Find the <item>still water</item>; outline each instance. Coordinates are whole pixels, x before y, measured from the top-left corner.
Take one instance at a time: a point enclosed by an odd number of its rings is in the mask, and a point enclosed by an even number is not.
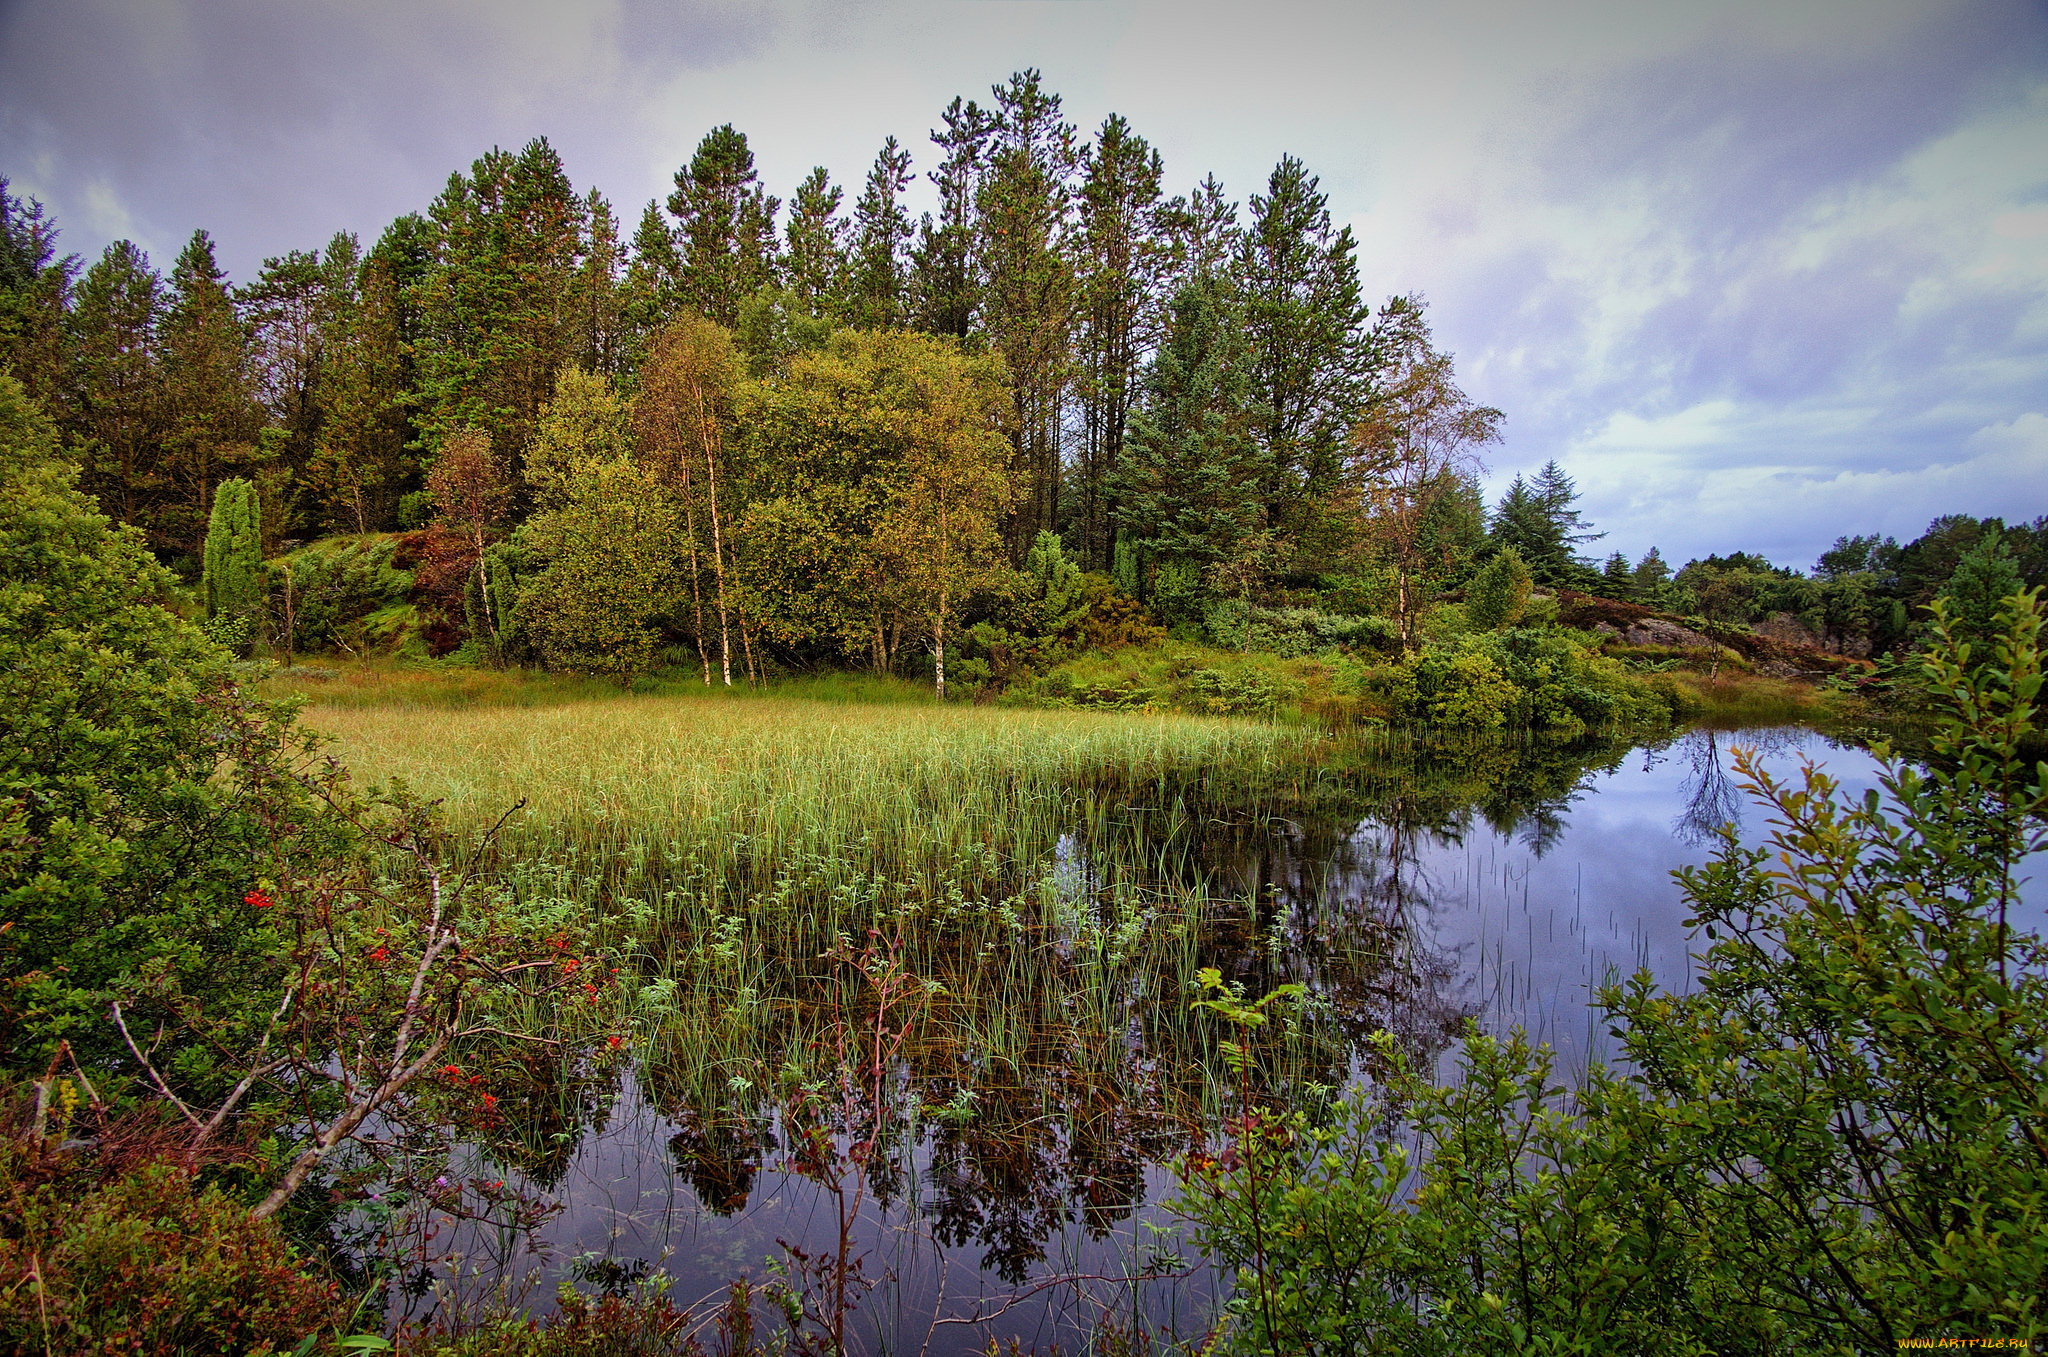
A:
[[[1076,832],[1043,871],[1044,917],[1024,940],[1040,960],[1011,974],[1015,1013],[963,1016],[958,1038],[890,1045],[874,1088],[826,1087],[838,1108],[798,1115],[761,1060],[713,1096],[674,1072],[691,1053],[671,1051],[578,1091],[554,1152],[522,1176],[561,1208],[534,1236],[466,1239],[468,1285],[520,1288],[540,1310],[567,1269],[591,1286],[625,1290],[663,1273],[679,1306],[718,1298],[735,1278],[788,1281],[821,1312],[844,1309],[848,1347],[870,1352],[979,1353],[991,1342],[1076,1352],[1103,1322],[1189,1338],[1205,1330],[1222,1282],[1199,1264],[1168,1207],[1175,1157],[1195,1147],[1231,1096],[1212,1030],[1187,1015],[1192,968],[1212,965],[1252,996],[1286,980],[1305,982],[1313,997],[1294,1056],[1275,1083],[1338,1085],[1359,1076],[1363,1040],[1382,1028],[1450,1078],[1466,1021],[1499,1033],[1518,1026],[1555,1047],[1565,1073],[1614,1054],[1592,991],[1642,967],[1671,990],[1689,986],[1697,946],[1674,870],[1712,857],[1724,823],[1750,844],[1763,840],[1767,816],[1735,783],[1729,751],[1746,745],[1780,776],[1814,760],[1853,793],[1876,785],[1877,765],[1865,751],[1802,730],[1693,731],[1654,746],[1476,748],[1355,761],[1317,795],[1252,818],[1214,807],[1182,860],[1200,894],[1177,942],[1143,962],[1145,932],[1172,933],[1143,891],[1112,890],[1098,860],[1107,850]],[[1007,1041],[992,1033],[1010,1020],[1032,1029]],[[850,1030],[871,1044],[887,1023]]]

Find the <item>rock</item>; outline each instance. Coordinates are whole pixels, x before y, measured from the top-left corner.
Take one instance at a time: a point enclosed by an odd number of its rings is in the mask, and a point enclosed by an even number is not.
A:
[[[1691,629],[1662,618],[1651,617],[1633,621],[1622,638],[1630,645],[1650,645],[1677,648],[1715,647],[1716,643],[1709,638]]]
[[[1755,626],[1754,630],[1760,635],[1782,644],[1808,648],[1820,648],[1822,642],[1795,615],[1779,611]]]

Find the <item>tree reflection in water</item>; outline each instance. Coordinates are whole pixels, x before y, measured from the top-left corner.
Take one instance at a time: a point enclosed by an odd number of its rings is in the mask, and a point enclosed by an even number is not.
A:
[[[1237,1099],[1214,1019],[1189,1009],[1196,971],[1213,966],[1252,1000],[1286,982],[1305,985],[1309,1002],[1257,1038],[1255,1097],[1306,1105],[1373,1072],[1368,1037],[1386,1029],[1423,1069],[1449,1047],[1478,1005],[1457,957],[1432,944],[1423,920],[1460,884],[1437,879],[1431,865],[1466,840],[1495,835],[1541,857],[1555,847],[1577,801],[1630,753],[1625,743],[1489,740],[1448,743],[1389,738],[1321,749],[1314,763],[1199,786],[1080,789],[1076,828],[1007,900],[961,898],[929,883],[875,925],[895,932],[920,997],[876,1108],[864,1093],[832,1130],[842,1150],[875,1129],[861,1239],[896,1292],[884,1331],[892,1345],[922,1342],[931,1316],[1060,1271],[1134,1271],[1140,1223],[1152,1222],[1162,1166],[1195,1149]],[[673,1009],[648,1016],[653,1035],[634,1079],[605,1090],[562,1076],[534,1080],[535,1134],[493,1149],[568,1206],[548,1233],[561,1253],[593,1249],[665,1260],[688,1294],[706,1293],[785,1244],[819,1248],[817,1187],[789,1170],[784,1104],[791,1082],[828,1078],[835,1038],[871,1019],[871,997],[820,955],[834,944],[783,948],[736,925],[723,941],[675,935],[651,963],[672,986]],[[1691,772],[1680,836],[1709,830],[1734,814],[1716,735],[1696,731],[1675,744]],[[581,1202],[563,1167],[580,1154],[613,1180],[665,1161],[671,1172],[624,1203],[610,1185]],[[989,1335],[953,1329],[976,1352]]]

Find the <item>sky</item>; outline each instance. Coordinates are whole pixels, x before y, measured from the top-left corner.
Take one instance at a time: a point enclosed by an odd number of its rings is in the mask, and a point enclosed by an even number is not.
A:
[[[2026,521],[2048,513],[2048,4],[2040,0],[1593,3],[1205,4],[1195,0],[889,0],[878,3],[758,4],[722,0],[0,0],[0,173],[55,214],[65,250],[90,258],[125,236],[165,269],[194,228],[207,228],[234,278],[346,228],[368,240],[488,149],[548,137],[578,188],[599,187],[630,224],[710,128],[729,121],[748,135],[769,190],[786,198],[815,163],[854,195],[885,135],[894,134],[929,171],[943,105],[1036,66],[1084,134],[1117,111],[1163,152],[1171,193],[1214,171],[1236,199],[1259,191],[1282,153],[1302,157],[1355,237],[1367,294],[1419,293],[1468,393],[1506,413],[1503,441],[1484,452],[1491,495],[1553,457],[1578,484],[1598,555],[1659,548],[1670,561],[1744,548],[1803,569],[1842,532],[1915,536],[1946,511]]]

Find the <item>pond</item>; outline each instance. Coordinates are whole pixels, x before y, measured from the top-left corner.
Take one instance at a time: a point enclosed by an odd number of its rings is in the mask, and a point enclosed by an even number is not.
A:
[[[1468,1019],[1493,1032],[1519,1026],[1555,1047],[1565,1072],[1613,1054],[1592,990],[1641,967],[1673,990],[1689,985],[1695,945],[1673,869],[1709,859],[1723,823],[1758,842],[1765,815],[1735,785],[1729,750],[1746,744],[1779,774],[1817,760],[1854,792],[1877,782],[1870,754],[1805,730],[1692,731],[1653,745],[1504,743],[1322,751],[1315,769],[1278,770],[1262,784],[1091,788],[1052,853],[1003,893],[934,887],[870,913],[872,932],[824,947],[779,946],[731,905],[671,934],[642,1058],[561,1068],[510,1114],[518,1136],[493,1150],[507,1174],[560,1206],[534,1234],[458,1232],[462,1290],[508,1289],[543,1309],[565,1269],[588,1289],[627,1292],[662,1274],[677,1305],[717,1299],[736,1278],[785,1282],[822,1329],[841,1319],[847,1347],[868,1352],[981,1353],[990,1342],[1073,1352],[1105,1325],[1187,1337],[1205,1330],[1224,1282],[1205,1269],[1168,1208],[1175,1157],[1194,1149],[1238,1100],[1214,1020],[1190,1010],[1197,972],[1211,966],[1250,995],[1300,980],[1311,997],[1258,1054],[1258,1097],[1294,1098],[1368,1076],[1366,1039],[1383,1028],[1448,1078]],[[799,914],[815,909],[797,885],[776,899]]]

